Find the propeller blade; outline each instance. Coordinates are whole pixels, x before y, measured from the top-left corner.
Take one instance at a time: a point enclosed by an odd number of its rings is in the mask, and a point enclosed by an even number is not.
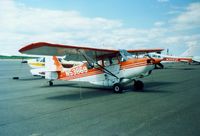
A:
[[[156,64],[162,69],[164,68],[164,65],[160,63]]]

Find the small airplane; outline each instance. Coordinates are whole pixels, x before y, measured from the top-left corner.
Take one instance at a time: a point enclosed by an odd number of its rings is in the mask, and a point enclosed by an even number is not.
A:
[[[140,58],[138,55],[145,54],[152,52],[160,52],[164,49],[151,49],[129,50],[123,50],[103,49],[84,47],[72,46],[66,45],[54,44],[42,42],[33,43],[24,47],[19,50],[19,52],[24,54],[39,55],[48,55],[51,57],[47,57],[45,63],[45,79],[49,79],[49,85],[52,86],[53,84],[53,80],[62,80],[82,82],[89,82],[93,84],[102,86],[113,87],[113,91],[116,93],[122,93],[125,85],[134,82],[133,87],[137,90],[142,90],[144,86],[143,82],[136,79],[145,77],[150,75],[157,64],[159,65],[162,59],[147,57]],[[73,67],[68,69],[64,68],[56,56],[64,56],[67,60],[83,62],[84,61],[85,63]]]
[[[175,56],[165,55],[158,53],[149,53],[148,55],[153,58],[157,58],[162,59],[162,63],[166,63],[179,62],[185,62],[189,63],[189,64],[193,61],[191,57],[187,57]]]

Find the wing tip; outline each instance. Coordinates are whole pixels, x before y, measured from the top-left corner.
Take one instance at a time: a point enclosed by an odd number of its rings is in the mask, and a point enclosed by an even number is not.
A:
[[[32,43],[25,46],[18,50],[20,53],[23,53],[29,50],[40,47],[44,45],[50,44],[51,43],[43,42],[35,42],[37,43]]]

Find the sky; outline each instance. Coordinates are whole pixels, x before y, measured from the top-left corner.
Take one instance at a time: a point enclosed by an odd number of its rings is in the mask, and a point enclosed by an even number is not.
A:
[[[35,42],[46,42],[70,45],[91,47],[98,48],[121,49],[163,48],[169,50],[170,54],[177,55],[191,56],[192,55],[200,56],[200,0],[98,0],[100,1],[94,0],[0,0],[0,54],[7,55],[19,55],[18,50],[22,47]]]

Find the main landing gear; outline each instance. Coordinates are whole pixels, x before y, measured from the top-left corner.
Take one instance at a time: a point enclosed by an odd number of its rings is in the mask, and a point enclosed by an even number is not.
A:
[[[144,83],[142,81],[138,80],[134,80],[134,82],[133,86],[134,90],[138,91],[142,91],[144,87]],[[118,83],[117,83],[113,85],[113,89],[114,93],[122,93],[124,88],[124,86],[122,84]]]
[[[116,83],[115,85],[114,83],[113,89],[114,93],[122,93],[123,91],[123,87],[120,83]]]

